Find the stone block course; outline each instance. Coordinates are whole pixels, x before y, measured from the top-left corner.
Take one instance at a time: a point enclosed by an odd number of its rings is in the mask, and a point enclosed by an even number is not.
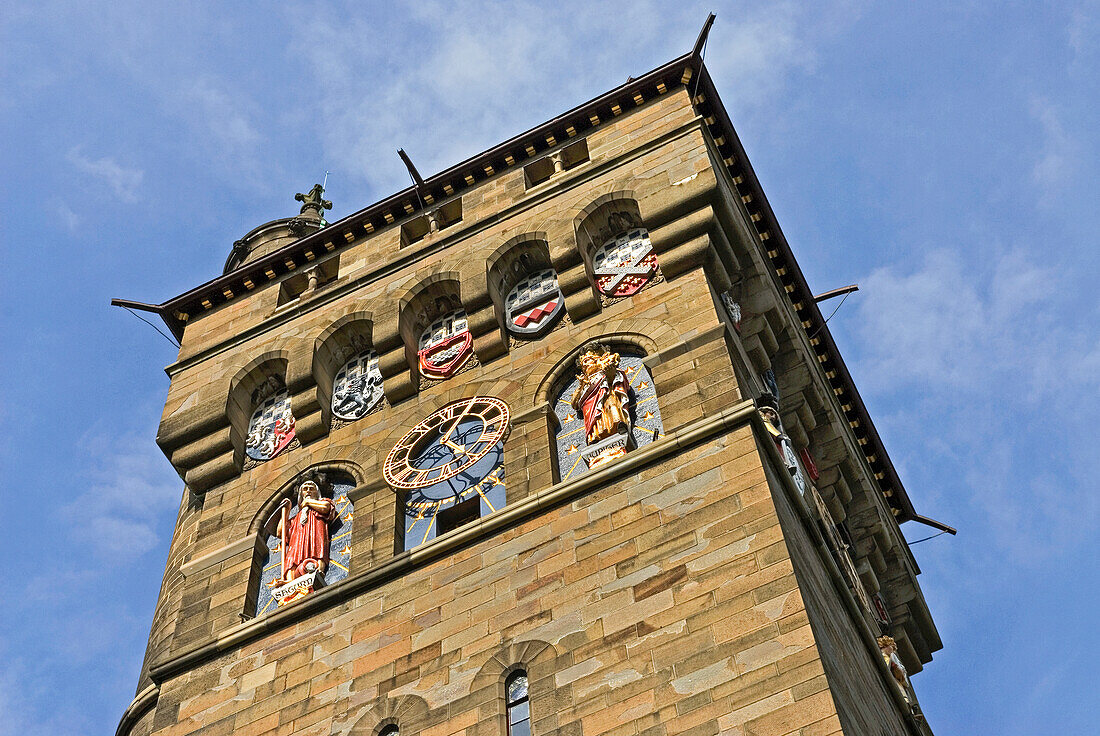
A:
[[[491,703],[469,691],[472,675],[502,642],[542,639],[558,652],[553,675],[554,700],[542,700],[533,684],[532,707],[536,723],[551,716],[546,703],[558,703],[553,715],[559,725],[577,722],[580,734],[635,733],[656,727],[655,713],[668,733],[712,729],[730,713],[750,713],[734,706],[743,685],[760,692],[754,703],[782,677],[787,696],[775,706],[806,704],[767,721],[767,707],[742,722],[761,730],[805,716],[807,726],[819,722],[822,667],[803,664],[780,675],[774,667],[797,651],[817,663],[807,622],[783,634],[774,623],[800,613],[798,593],[776,591],[777,603],[734,611],[707,594],[676,598],[717,573],[757,578],[748,591],[793,579],[788,568],[780,578],[770,578],[767,568],[746,567],[739,561],[780,555],[775,540],[754,540],[727,532],[710,540],[713,549],[689,551],[679,562],[672,558],[696,544],[696,534],[681,534],[644,564],[632,563],[645,536],[660,533],[653,520],[706,517],[709,505],[727,509],[740,490],[721,483],[721,469],[743,461],[746,443],[724,439],[688,452],[689,456],[714,458],[710,468],[692,476],[705,486],[698,508],[685,505],[680,485],[664,486],[659,475],[640,501],[629,502],[637,487],[629,478],[589,498],[546,512],[540,523],[522,525],[469,547],[462,560],[444,559],[363,596],[375,603],[351,608],[320,628],[271,633],[242,660],[232,656],[209,668],[209,681],[189,675],[162,684],[162,701],[173,691],[181,693],[180,727],[163,733],[231,728],[241,733],[267,733],[289,725],[295,733],[331,722],[343,701],[357,694],[424,697],[435,719],[425,727],[440,734],[488,728],[481,711]],[[551,538],[545,530],[568,520],[587,525]],[[525,587],[511,585],[511,575],[534,568],[537,576]],[[760,631],[729,637],[728,628]],[[768,673],[763,681],[748,675],[759,669]],[[496,562],[485,567],[487,557],[503,551]],[[441,689],[455,695],[440,703]],[[314,702],[328,692],[337,700]]]

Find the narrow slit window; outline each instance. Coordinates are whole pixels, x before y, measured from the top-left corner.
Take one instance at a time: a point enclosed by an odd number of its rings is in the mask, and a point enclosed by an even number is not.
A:
[[[528,679],[525,671],[518,671],[510,676],[506,685],[506,696],[508,727],[508,736],[531,736],[530,715],[528,692]]]

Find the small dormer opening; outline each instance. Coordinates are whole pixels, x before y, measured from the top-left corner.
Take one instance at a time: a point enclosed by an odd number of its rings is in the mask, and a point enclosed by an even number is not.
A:
[[[339,268],[339,257],[332,257],[283,281],[280,288],[278,305],[281,306],[295,300],[304,295],[308,296],[337,279]]]
[[[465,525],[477,521],[480,517],[480,509],[481,501],[478,496],[459,503],[438,513],[437,520],[438,530],[437,535],[441,535]]]
[[[420,241],[430,234],[440,231],[457,223],[462,220],[462,205],[460,196],[449,201],[403,224],[401,228],[401,247],[406,247]]]
[[[524,169],[526,188],[530,189],[548,180],[556,174],[561,173],[589,160],[589,154],[586,139],[582,139],[526,165]]]

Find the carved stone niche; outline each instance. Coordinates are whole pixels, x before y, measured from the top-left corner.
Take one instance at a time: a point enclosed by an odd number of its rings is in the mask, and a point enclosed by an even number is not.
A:
[[[402,308],[399,321],[399,331],[406,348],[406,356],[415,385],[446,379],[472,365],[473,356],[472,339],[457,280],[450,278],[443,278],[422,286]]]
[[[609,240],[633,228],[641,227],[643,223],[639,207],[635,199],[624,197],[613,198],[599,204],[582,218],[577,225],[577,241],[587,266],[591,269],[591,259],[596,250]]]
[[[316,341],[312,369],[324,422],[328,427],[332,421],[348,421],[371,412],[380,406],[378,402],[380,386],[373,385],[378,382],[372,377],[360,382],[359,395],[362,402],[361,410],[350,414],[345,411],[343,417],[334,417],[333,393],[339,388],[334,384],[349,368],[349,362],[355,359],[359,362],[374,360],[376,365],[378,355],[374,350],[372,337],[373,323],[368,313],[355,313],[346,316],[326,330]],[[362,366],[352,366],[352,370],[364,368]]]
[[[287,392],[286,385],[287,360],[282,357],[271,357],[260,362],[232,382],[227,403],[226,412],[230,425],[230,436],[234,451],[234,463],[238,469],[242,468],[247,460],[245,452],[250,430],[250,424],[254,424],[254,413],[264,402]]]
[[[498,323],[504,335],[524,339],[533,339],[540,337],[561,323],[565,313],[564,296],[560,287],[556,270],[552,263],[547,242],[535,236],[523,236],[530,238],[506,245],[500,256],[491,262],[488,274],[489,293]]]
[[[591,281],[604,302],[633,295],[646,286],[659,281],[660,275],[658,260],[648,230],[644,227],[638,205],[634,198],[612,198],[594,207],[577,225],[577,240]]]

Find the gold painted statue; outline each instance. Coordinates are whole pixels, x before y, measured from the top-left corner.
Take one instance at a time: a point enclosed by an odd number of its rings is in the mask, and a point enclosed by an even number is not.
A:
[[[899,687],[906,702],[910,702],[909,691],[909,683],[906,669],[902,663],[898,654],[896,641],[891,636],[880,636],[877,640],[882,656]]]
[[[598,342],[586,347],[577,359],[579,385],[570,400],[571,406],[583,416],[587,444],[591,446],[615,436],[630,436],[631,422],[629,413],[630,391],[627,376],[619,367],[620,356]],[[628,442],[624,442],[588,461],[591,468],[626,453]]]

